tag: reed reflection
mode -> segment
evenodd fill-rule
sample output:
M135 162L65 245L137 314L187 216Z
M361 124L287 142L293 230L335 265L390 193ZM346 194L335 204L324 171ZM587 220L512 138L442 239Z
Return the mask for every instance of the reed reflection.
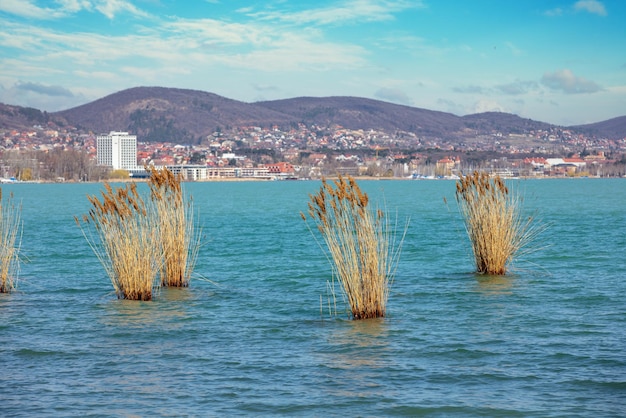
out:
M158 298L152 301L142 302L127 300L117 300L108 302L104 304L104 313L100 319L105 326L113 326L122 329L132 329L159 326L167 329L171 329L180 327L180 321L188 316L189 306L190 301L195 297L186 289L164 288L160 290Z
M366 366L376 368L385 367L386 363L385 358L388 351L388 324L384 317L366 320L356 321L340 321L340 325L332 329L328 335L327 342L330 349L326 352L320 354L324 357L323 363L332 368L349 369L354 369Z
M509 295L513 294L512 289L514 284L514 280L511 276L493 275L479 275L477 274L474 288L477 291L487 296L505 295Z

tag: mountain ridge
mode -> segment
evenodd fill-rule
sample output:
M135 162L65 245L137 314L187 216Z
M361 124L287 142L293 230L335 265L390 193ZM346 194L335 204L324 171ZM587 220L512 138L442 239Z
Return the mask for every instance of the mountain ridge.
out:
M62 111L47 113L36 109L7 105L0 106L0 128L14 128L27 123L45 123L52 121L60 125L71 125L83 130L98 133L120 130L132 132L147 142L172 142L192 144L199 143L215 132L244 126L279 127L285 130L296 127L301 123L318 126L322 129L339 126L348 129L359 129L384 131L391 135L401 132L407 132L423 138L437 138L453 142L472 135L489 135L496 132L524 134L531 131L555 129L568 129L587 134L614 139L626 138L626 116L619 117L591 124L564 127L521 117L510 113L490 112L460 116L448 113L353 96L302 97L249 103L227 98L213 93L197 90L162 87L133 87L103 97L92 102Z

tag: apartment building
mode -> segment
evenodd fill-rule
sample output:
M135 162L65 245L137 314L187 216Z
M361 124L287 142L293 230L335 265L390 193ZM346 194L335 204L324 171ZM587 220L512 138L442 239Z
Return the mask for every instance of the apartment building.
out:
M120 132L112 131L108 134L102 134L97 136L97 161L99 165L108 166L114 169L137 170L137 140L136 135L131 135L127 132Z

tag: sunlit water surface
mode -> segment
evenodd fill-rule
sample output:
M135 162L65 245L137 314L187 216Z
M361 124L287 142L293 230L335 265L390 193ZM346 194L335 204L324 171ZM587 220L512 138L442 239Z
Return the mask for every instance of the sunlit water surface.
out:
M475 276L469 246L454 198L454 181L363 181L360 185L402 225L411 218L384 320L350 321L340 298L337 303L338 317L329 317L326 283L332 277L326 257L298 214L307 208L308 194L317 191L319 182L188 183L184 187L192 196L204 238L191 288L162 290L151 303L116 300L109 280L72 218L89 210L86 195L100 192L102 184L3 184L4 197L11 191L23 205L22 267L18 292L0 296L0 416L219 416L244 415L331 416L626 416L626 180L514 180L511 185L524 194L524 208L549 226L533 246L539 250L517 263L515 273L505 277Z

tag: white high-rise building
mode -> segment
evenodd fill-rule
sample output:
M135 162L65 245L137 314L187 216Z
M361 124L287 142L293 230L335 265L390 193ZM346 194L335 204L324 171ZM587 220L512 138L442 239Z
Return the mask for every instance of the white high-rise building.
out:
M131 135L127 132L120 132L112 131L108 134L102 134L97 136L97 160L99 165L108 166L114 169L137 170L137 144L136 135Z

